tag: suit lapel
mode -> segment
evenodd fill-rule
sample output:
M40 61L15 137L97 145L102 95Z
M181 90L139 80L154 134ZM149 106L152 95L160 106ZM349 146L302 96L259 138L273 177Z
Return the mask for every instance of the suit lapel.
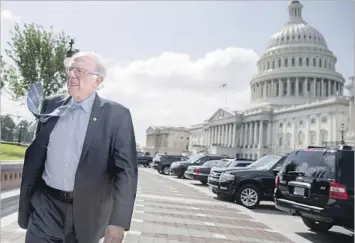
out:
M92 143L95 138L96 132L97 132L101 122L103 118L102 113L103 111L102 106L103 108L103 103L99 96L96 94L92 109L90 116L88 125L84 142L82 152L80 157L79 164L80 165L85 157Z

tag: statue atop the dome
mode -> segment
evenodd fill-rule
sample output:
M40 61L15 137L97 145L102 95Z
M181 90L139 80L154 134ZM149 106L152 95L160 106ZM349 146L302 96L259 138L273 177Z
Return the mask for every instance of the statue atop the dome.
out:
M297 23L304 22L302 18L302 10L303 6L299 1L295 0L293 0L289 6L288 8L289 12L289 22L292 23Z

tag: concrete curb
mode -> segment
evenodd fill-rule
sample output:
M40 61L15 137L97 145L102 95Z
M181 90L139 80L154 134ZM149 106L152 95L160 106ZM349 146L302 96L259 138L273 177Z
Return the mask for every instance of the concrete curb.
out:
M235 208L243 213L248 215L252 217L255 221L263 223L274 231L284 236L295 243L314 243L294 233L288 232L287 233L283 231L283 230L276 226L276 224L266 217L258 214L244 207L237 204L228 203L226 204L230 207ZM201 192L209 196L215 196L215 194L210 191L207 191L200 187L195 186L189 183L184 182L184 180L180 179L176 179L170 176L165 176L163 177L174 181L175 182L185 185L200 191ZM147 168L142 171L156 175L159 175L153 171L151 169ZM164 176L162 175L158 174L160 175L158 176Z

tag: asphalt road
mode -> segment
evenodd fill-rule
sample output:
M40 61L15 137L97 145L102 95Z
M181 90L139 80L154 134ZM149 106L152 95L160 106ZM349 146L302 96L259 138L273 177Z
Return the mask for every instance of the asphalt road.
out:
M4 199L1 200L1 217L4 217L10 214L17 212L18 208L19 199L19 195L16 196Z
M335 243L339 242L346 243L354 243L354 236L351 232L340 227L333 227L328 233L324 234L317 234L310 231L308 229L303 223L300 217L287 214L274 208L273 202L266 202L261 204L261 208L253 210L253 213L257 215L259 220L261 218L263 223L271 227L279 232L289 233L293 233L300 236L305 239L313 243ZM210 194L216 201L215 195L211 191L209 187L202 185L199 181L195 181L186 179L179 179L175 177L173 178L182 183L191 184L203 191ZM230 202L224 202L228 204Z

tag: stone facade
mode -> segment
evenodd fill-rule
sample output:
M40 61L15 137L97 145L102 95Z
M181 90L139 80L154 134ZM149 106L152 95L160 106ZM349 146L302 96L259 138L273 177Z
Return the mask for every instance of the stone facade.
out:
M178 155L188 151L189 141L189 129L181 127L167 127L163 126L159 127L155 127L151 126L146 131L146 145L143 151L149 152L153 155L156 153L165 153L174 155Z
M230 156L240 155L247 158L257 159L266 154L283 154L310 145L335 145L341 143L343 131L348 131L348 137L354 129L354 96L348 97L344 96L345 78L335 70L336 57L328 48L325 39L320 32L306 23L302 17L302 6L298 1L294 1L288 6L289 20L282 30L272 35L266 49L257 64L259 72L250 80L251 96L251 108L243 111L232 111L228 109L218 109L213 116L202 124L191 127L191 136L194 142L193 147L216 154L226 154ZM348 90L354 87L347 85ZM189 149L193 152L197 150Z

